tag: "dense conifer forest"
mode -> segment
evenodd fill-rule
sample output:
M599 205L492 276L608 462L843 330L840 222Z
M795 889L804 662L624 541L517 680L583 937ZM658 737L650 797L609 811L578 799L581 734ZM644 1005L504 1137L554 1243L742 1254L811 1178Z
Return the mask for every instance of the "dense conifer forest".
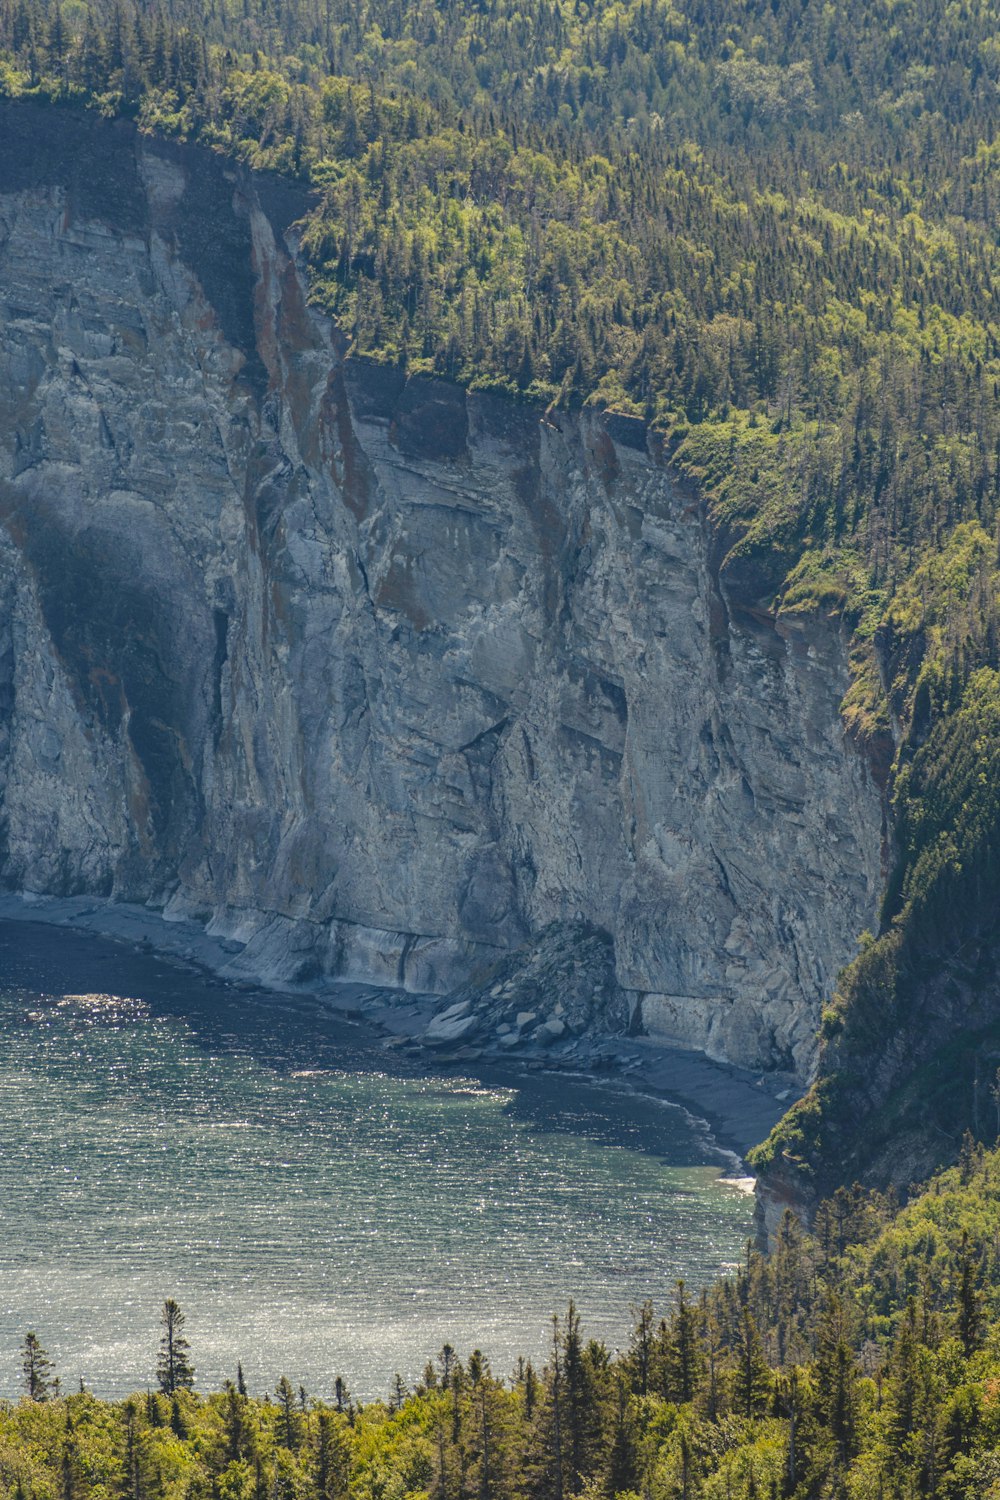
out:
M993 1496L1000 1480L1000 1152L986 1153L967 1136L958 1166L935 1178L902 1212L889 1197L844 1188L821 1206L811 1235L788 1214L769 1259L752 1252L734 1275L695 1299L680 1285L637 1310L634 1328L617 1356L589 1339L574 1308L553 1322L549 1354L542 1367L492 1372L480 1352L461 1357L446 1345L410 1391L397 1376L387 1400L359 1407L341 1380L314 1396L281 1376L273 1392L247 1394L241 1370L223 1391L205 1396L192 1389L198 1336L173 1301L165 1303L157 1388L113 1405L82 1391L62 1395L37 1333L25 1339L24 1399L0 1403L0 1495L16 1500L471 1500L696 1500L754 1500L758 1497L938 1497Z
M915 1088L949 1149L989 1100L980 1086L998 1049L993 925L1000 855L998 541L1000 486L1000 10L982 0L344 0L0 0L0 94L95 110L307 181L315 194L301 231L317 301L334 316L355 354L553 406L590 403L644 417L668 460L707 497L729 596L778 623L816 609L840 617L851 641L852 680L843 707L846 728L887 786L889 883L879 933L867 936L829 1005L822 1079L757 1158L797 1177L802 1192L829 1192L860 1150L853 1126L871 1104L871 1062L893 1037L895 1073L883 1075L875 1137L897 1128ZM953 1051L944 1064L928 1061L945 1028Z
M974 0L167 0L0 0L0 95L95 111L304 180L314 192L301 232L317 302L339 323L354 354L555 408L590 404L643 417L668 462L706 496L730 598L778 625L817 610L841 619L852 651L844 724L887 787L889 880L879 933L866 934L826 1013L821 1079L755 1158L817 1198L920 1115L947 1158L967 1121L1000 1117L995 915L1000 880L1000 7ZM589 1341L573 1308L555 1323L545 1367L492 1373L481 1355L442 1350L415 1389L361 1409L344 1389L319 1399L282 1378L273 1394L196 1394L197 1336L171 1301L156 1390L116 1405L58 1390L40 1331L25 1338L26 1400L0 1406L0 1496L23 1500L506 1500L959 1496L1000 1494L1000 1158L965 1138L960 1161L900 1211L889 1197L844 1187L818 1208L811 1234L787 1217L772 1251L695 1300L680 1286L644 1308L620 1357Z

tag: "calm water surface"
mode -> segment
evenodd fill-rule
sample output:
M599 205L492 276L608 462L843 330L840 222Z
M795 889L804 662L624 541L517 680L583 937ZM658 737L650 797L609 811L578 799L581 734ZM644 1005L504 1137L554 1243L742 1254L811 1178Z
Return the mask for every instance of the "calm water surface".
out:
M649 1296L665 1307L678 1275L698 1285L738 1258L750 1228L751 1202L723 1177L718 1157L679 1110L563 1076L429 1076L408 1071L355 1026L307 1007L277 1006L120 946L38 925L1 923L0 928L0 1395L17 1394L19 1339L35 1327L67 1383L83 1378L98 1394L122 1395L153 1380L161 1300L175 1296L184 1310L200 1387L217 1387L241 1359L251 1391L271 1389L281 1372L323 1395L340 1373L360 1400L385 1395L396 1370L410 1382L446 1340L465 1353L480 1346L500 1374L545 1349L549 1317L574 1296L588 1332L616 1348L627 1340L631 1306Z

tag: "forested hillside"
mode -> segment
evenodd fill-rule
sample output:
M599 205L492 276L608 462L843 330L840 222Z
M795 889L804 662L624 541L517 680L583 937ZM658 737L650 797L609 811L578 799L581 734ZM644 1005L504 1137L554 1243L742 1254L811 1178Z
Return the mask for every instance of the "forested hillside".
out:
M830 1005L823 1081L759 1157L814 1195L880 1151L884 1176L890 1133L913 1127L912 1098L932 1101L911 1159L940 1159L989 1102L1000 1042L992 922L999 885L997 506L1000 495L1000 10L983 0L749 0L359 0L164 0L3 0L0 9L0 91L134 118L141 128L186 138L313 183L316 203L302 227L316 298L341 324L355 353L546 403L595 402L647 418L673 464L707 494L731 599L772 616L817 609L841 614L851 638L853 681L843 709L848 730L885 783L892 813L883 932L869 939ZM860 1141L852 1123L874 1108L882 1125Z
M768 1261L752 1253L734 1276L693 1301L680 1283L661 1308L642 1306L620 1356L589 1340L574 1308L555 1322L545 1367L493 1372L479 1352L461 1359L446 1345L412 1392L398 1378L387 1402L356 1408L342 1382L318 1399L282 1377L272 1395L247 1395L240 1375L222 1392L204 1397L192 1392L198 1329L183 1339L176 1303L164 1304L173 1321L164 1336L156 1390L113 1405L82 1392L60 1397L37 1334L25 1340L25 1382L34 1398L0 1404L0 1495L16 1500L396 1500L608 1500L841 1496L845 1497L992 1496L1000 1479L1000 1313L997 1266L1000 1237L1000 1154L985 1154L967 1137L959 1166L937 1179L901 1214L887 1198L843 1190L821 1208L811 1237L788 1216Z

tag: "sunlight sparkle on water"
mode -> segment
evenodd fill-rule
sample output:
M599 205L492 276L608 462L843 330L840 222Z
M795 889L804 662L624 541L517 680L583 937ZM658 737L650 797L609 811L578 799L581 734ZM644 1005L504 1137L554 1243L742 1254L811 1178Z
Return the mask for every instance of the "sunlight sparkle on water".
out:
M322 1394L340 1373L362 1400L385 1394L396 1369L411 1381L446 1340L465 1352L479 1345L501 1373L544 1350L550 1316L575 1296L587 1332L619 1347L627 1338L631 1307L649 1296L666 1307L678 1275L697 1285L739 1258L751 1221L743 1183L727 1181L681 1111L648 1109L577 1079L533 1077L514 1087L468 1078L408 1076L390 1071L375 1047L338 1047L335 1022L312 1021L316 1066L275 1046L275 1015L223 996L214 1017L111 992L45 996L10 990L0 996L0 1079L6 1115L0 1166L4 1237L0 1253L0 1395L17 1394L17 1343L35 1327L69 1383L81 1376L100 1394L123 1394L153 1379L161 1300L174 1295L184 1307L200 1387L217 1386L241 1360L252 1390L270 1389L282 1372Z

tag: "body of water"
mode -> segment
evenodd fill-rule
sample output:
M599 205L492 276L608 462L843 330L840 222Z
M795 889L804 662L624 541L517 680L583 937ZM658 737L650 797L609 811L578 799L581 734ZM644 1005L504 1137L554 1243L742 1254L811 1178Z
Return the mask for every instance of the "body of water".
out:
M553 1315L575 1298L586 1332L617 1348L627 1342L632 1306L649 1297L666 1310L678 1276L695 1288L739 1258L751 1226L751 1201L724 1176L718 1156L681 1110L563 1075L433 1077L387 1055L361 1028L314 1008L236 992L201 974L86 936L34 924L2 923L0 927L0 1395L18 1394L18 1346L27 1328L36 1329L67 1385L82 1379L100 1395L121 1395L154 1383L160 1305L173 1296L184 1309L199 1388L215 1388L242 1363L251 1391L268 1391L283 1372L315 1394L328 1395L338 1374L360 1400L387 1395L395 1371L410 1383L447 1340L463 1355L479 1346L499 1374L511 1371L518 1355L543 1356Z

